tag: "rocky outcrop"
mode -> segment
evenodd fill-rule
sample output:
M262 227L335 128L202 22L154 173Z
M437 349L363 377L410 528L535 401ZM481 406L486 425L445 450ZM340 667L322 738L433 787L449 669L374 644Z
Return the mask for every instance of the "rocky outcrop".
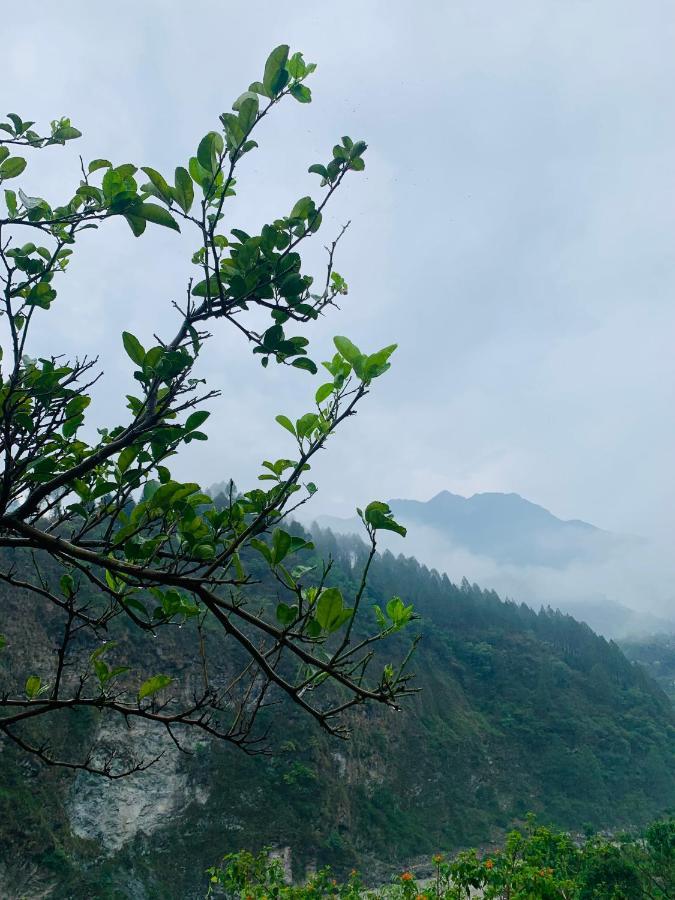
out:
M183 763L183 756L168 738L142 722L129 727L116 727L108 721L99 731L96 742L105 748L112 747L123 757L128 749L142 747L144 756L148 761L161 755L160 759L147 770L127 777L112 780L80 772L72 782L67 804L67 810L73 833L78 837L97 842L104 854L112 855L140 834L148 835L170 824L173 818L192 802L204 804L209 796L203 788L191 784Z

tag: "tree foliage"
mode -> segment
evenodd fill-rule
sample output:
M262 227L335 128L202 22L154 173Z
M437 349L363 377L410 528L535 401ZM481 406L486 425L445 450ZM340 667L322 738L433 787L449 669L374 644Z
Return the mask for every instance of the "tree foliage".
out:
M408 869L395 876L390 885L368 890L358 872L352 871L348 881L339 882L327 866L305 884L296 886L288 884L280 861L264 851L257 855L246 852L227 854L221 865L208 869L210 881L207 897L250 898L278 897L287 900L312 900L329 897L357 900L361 898L388 898L392 900L470 900L475 896L487 900L651 900L670 900L675 890L675 820L671 818L653 822L642 835L621 835L614 838L594 834L580 845L568 834L536 823L530 815L526 827L509 832L502 847L482 853L469 849L449 858L440 853L433 857L431 871L426 866L422 877L416 870Z
M60 145L81 136L67 118L54 121L45 137L14 113L0 124L0 174L7 213L0 219L0 273L5 344L0 401L0 448L4 465L0 495L0 547L7 548L0 578L58 615L60 636L53 664L14 674L0 694L0 732L44 761L119 777L153 762L139 756L123 761L93 748L83 759L56 758L45 740L30 742L32 721L85 708L155 724L179 743L187 728L255 750L266 732L255 727L261 712L282 693L332 733L342 733L341 713L368 700L393 706L410 690L406 654L397 664L375 662L374 645L409 620L413 611L395 603L385 624L358 616L379 529L405 533L384 503L372 502L360 512L371 547L358 589L351 598L326 583L331 561L312 575L297 557L312 546L283 527L284 519L317 490L306 478L312 459L338 427L354 414L375 380L387 370L395 345L364 354L346 337L338 337L310 410L298 416L276 416L291 438L290 458L263 461L260 485L217 506L197 483L174 480L168 463L183 445L206 439L204 402L216 396L194 373L195 364L225 324L239 332L265 367L272 361L316 375L318 370L302 330L335 305L348 286L333 264L340 233L327 247L327 266L319 283L303 269L300 247L320 229L324 210L346 177L364 170L365 141L342 137L327 161L309 167L319 178L319 194L300 198L289 211L251 235L227 221L228 199L234 195L239 164L255 148L260 122L288 97L304 104L312 99L306 80L316 68L283 44L269 55L262 78L242 93L171 178L150 167L97 159L83 165L79 183L67 200L55 202L12 188L28 163L22 153ZM84 422L98 375L95 358L31 357L31 333L40 316L59 314L63 278L84 229L101 229L113 217L123 217L136 238L155 225L195 234L192 275L186 279L184 302L172 304L177 323L174 337L121 335L137 387L127 398L128 419L101 429L93 441ZM182 686L165 672L143 671L143 653L126 660L107 638L119 618L147 638L166 628L187 625L194 633L193 671ZM261 601L246 565L252 554L261 556L275 581L277 597Z

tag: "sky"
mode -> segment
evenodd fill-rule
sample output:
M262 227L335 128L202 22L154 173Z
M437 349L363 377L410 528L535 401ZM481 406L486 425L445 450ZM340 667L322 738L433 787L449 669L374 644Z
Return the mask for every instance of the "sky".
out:
M506 3L450 0L273 3L158 0L109 4L25 1L3 17L2 109L43 123L68 114L84 139L42 153L20 179L24 190L56 201L79 183L79 155L152 166L167 174L194 154L199 141L250 82L260 78L268 51L283 42L318 63L310 106L288 100L259 131L260 148L245 159L226 226L259 229L266 220L289 212L296 199L318 189L307 165L328 159L335 140L344 134L369 141L365 172L351 177L330 210L307 258L319 276L325 243L350 219L336 264L351 288L341 307L312 328L315 358L327 359L334 334L345 334L367 352L398 341L391 371L376 384L358 416L346 423L314 468L316 513L350 514L356 504L393 497L426 499L443 489L466 495L481 491L514 491L566 518L581 518L607 529L653 537L666 546L675 532L675 302L675 117L671 98L675 77L675 5L655 0L538 0ZM124 420L124 394L133 384L119 333L130 329L147 345L153 332L173 335L172 301L184 297L194 239L155 227L136 240L121 219L85 234L52 311L41 315L31 353L98 354L106 376L97 386L89 427ZM317 378L282 366L263 370L237 335L218 328L201 370L221 396L210 404L209 442L191 444L173 466L176 476L208 484L231 476L242 489L254 486L261 460L291 453L290 437L273 422L277 412L294 417L310 409Z

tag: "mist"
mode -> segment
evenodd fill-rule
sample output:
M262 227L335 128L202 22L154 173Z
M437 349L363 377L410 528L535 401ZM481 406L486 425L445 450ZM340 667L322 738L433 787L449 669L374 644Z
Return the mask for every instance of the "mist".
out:
M495 590L502 598L525 603L535 609L548 606L567 612L609 638L622 638L666 631L675 632L675 569L668 546L661 546L655 541L632 537L617 540L614 549L609 549L606 541L595 538L597 553L593 552L593 536L586 557L561 566L504 564L453 545L437 530L423 525L406 523L409 528L405 539L390 532L378 532L379 550L415 557L419 562L448 576L451 581L458 583L464 578L482 588ZM327 525L337 531L356 533L365 538L365 532L356 520L344 520L342 527L337 519L319 519L319 528ZM311 528L312 516L307 512L303 523Z

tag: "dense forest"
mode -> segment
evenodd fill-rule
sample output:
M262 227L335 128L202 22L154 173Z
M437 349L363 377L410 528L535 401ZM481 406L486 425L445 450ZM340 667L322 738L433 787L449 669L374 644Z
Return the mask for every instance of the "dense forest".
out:
M621 641L621 648L629 659L641 665L662 688L675 705L675 634L658 634L651 637Z
M201 741L191 743L191 755L169 753L150 771L113 783L85 774L49 770L6 745L0 775L0 837L5 853L3 878L30 881L53 888L52 898L90 898L94 882L98 897L140 899L167 895L167 884L183 898L203 896L203 871L230 851L276 846L297 878L329 861L342 875L354 866L385 882L399 867L427 854L493 842L531 811L554 825L573 830L637 826L675 806L675 713L666 695L639 665L629 662L620 649L569 616L550 609L533 610L463 581L458 585L410 558L385 553L375 557L367 590L367 605L384 605L393 594L414 605L420 617L411 628L422 636L411 665L419 691L400 712L362 707L351 713L352 739L344 743L328 736L293 709L274 709L270 756L249 756L234 748ZM349 588L359 578L367 548L359 539L316 531L308 566L332 556L331 582ZM10 614L2 660L7 667L29 652L35 660L54 652L49 620L36 614L13 634ZM52 739L85 740L98 728L95 711L53 720ZM180 667L185 630L175 627L154 642L156 658L147 664ZM260 604L275 602L276 588L253 553L247 563L260 580ZM20 591L4 589L10 610L26 600ZM388 652L405 649L411 634L401 632ZM120 628L116 653L135 638ZM124 745L125 728L102 736Z

